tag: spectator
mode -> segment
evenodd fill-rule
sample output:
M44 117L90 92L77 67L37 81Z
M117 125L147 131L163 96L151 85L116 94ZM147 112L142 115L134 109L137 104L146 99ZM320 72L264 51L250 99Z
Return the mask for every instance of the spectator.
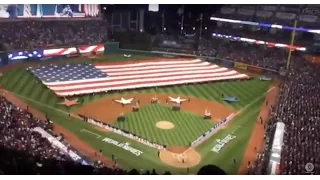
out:
M39 21L27 20L25 21L1 22L0 31L1 31L0 38L0 44L2 44L9 50L21 50L30 49L45 48L55 46L64 46L85 45L89 45L103 43L107 41L107 25L106 21L102 20L84 20L72 21L68 20L62 21L61 20L57 21Z

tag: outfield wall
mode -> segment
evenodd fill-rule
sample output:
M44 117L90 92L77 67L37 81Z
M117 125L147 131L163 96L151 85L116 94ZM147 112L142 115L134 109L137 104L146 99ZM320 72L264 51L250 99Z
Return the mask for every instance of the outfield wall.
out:
M240 70L244 70L249 71L255 73L265 74L276 75L281 75L283 76L287 73L284 71L279 71L271 69L250 65L243 63L235 62L231 60L223 59L215 57L203 56L199 56L195 54L175 53L171 52L157 51L142 51L138 50L122 49L118 49L118 53L122 54L143 55L148 55L158 57L173 58L177 57L190 58L197 58L217 64L223 66L227 68L231 68L233 67Z
M81 157L74 151L73 151L69 148L66 146L56 138L51 135L47 132L41 128L39 127L37 127L32 130L36 132L37 132L42 135L41 136L49 141L52 145L53 146L59 148L64 154L69 156L73 161L81 163L83 165L89 165L88 162Z
M281 122L277 122L276 126L276 130L274 136L272 144L271 153L269 164L269 169L268 167L269 174L274 175L278 175L280 170L281 155L283 143L283 139L285 131L285 124Z
M279 71L271 69L263 68L233 61L214 57L203 56L199 56L195 54L176 53L159 51L147 51L124 49L119 49L119 42L109 42L109 43L94 45L82 45L70 47L65 47L42 49L38 49L4 52L0 52L0 67L4 67L8 65L14 65L27 63L32 62L41 62L50 60L65 59L76 57L89 57L94 56L100 54L123 54L140 55L156 57L173 58L179 57L188 58L198 58L229 68L233 67L240 70L244 70L256 73L278 75L284 75L287 73L284 71Z

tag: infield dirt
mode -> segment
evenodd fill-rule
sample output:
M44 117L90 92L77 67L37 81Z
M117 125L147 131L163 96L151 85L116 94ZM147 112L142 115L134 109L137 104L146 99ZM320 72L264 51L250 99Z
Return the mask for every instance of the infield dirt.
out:
M159 157L161 160L163 162L168 165L179 168L189 168L195 166L199 164L201 160L201 155L192 148L178 147L170 147L165 150L160 151Z
M72 112L75 115L81 114L91 118L93 118L103 122L110 123L115 122L121 113L125 114L132 111L132 107L136 104L137 101L140 101L139 107L142 107L151 103L151 98L158 97L158 103L164 105L172 106L172 102L169 102L168 97L178 97L178 95L166 94L127 94L123 96L108 97L104 99L98 100L91 103L87 104L76 110ZM210 101L194 97L181 96L182 99L188 99L181 104L181 110L187 112L191 112L195 114L200 116L204 116L205 108L212 113L212 121L216 123L217 122L225 118L232 113L235 113L235 110L222 104L220 104L214 101ZM128 99L133 98L132 104L128 104L123 106L119 103L113 100L119 100L122 98Z

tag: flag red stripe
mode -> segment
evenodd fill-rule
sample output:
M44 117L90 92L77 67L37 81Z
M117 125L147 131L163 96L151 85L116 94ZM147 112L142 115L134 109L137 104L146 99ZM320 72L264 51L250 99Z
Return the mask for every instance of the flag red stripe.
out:
M155 70L165 70L170 68L171 69L176 68L174 69L181 68L187 68L208 67L218 67L217 65L207 64L202 64L196 63L198 64L190 64L172 65L162 65L161 67L154 65L150 66L136 67L118 68L104 68L104 69L96 67L97 68L104 72L107 72L108 74L113 73L123 72L134 71L138 71Z
M91 87L81 88L77 88L70 90L71 89L63 90L56 90L54 91L58 93L67 92L76 91L80 91L83 89L88 89L86 88L93 89L108 88L112 88L124 86L131 85L146 84L161 83L173 81L185 81L194 79L211 78L216 78L227 77L225 78L229 77L224 75L220 76L215 76L214 74L210 76L201 77L197 78L192 77L190 78L183 78L175 77L175 79L165 80L152 80L146 81L134 82L130 82L122 84L114 84L99 86ZM235 74L231 74L234 75L240 75L237 73Z
M194 74L199 73L206 73L210 72L213 73L217 73L228 70L227 68L214 67L212 68L207 67L205 68L188 68L179 70L177 69L172 69L174 70L169 69L166 71L133 71L126 73L128 72L123 72L123 74L113 73L109 73L107 74L111 76L111 78L114 77L121 79L126 79L123 77L136 77L141 78L149 76L158 76L158 74L161 74L169 76L170 75L174 75L186 73Z
M248 79L249 77L243 74L238 75L221 77L208 78L202 79L204 81L198 81L201 79L194 79L192 78L187 80L171 81L165 81L159 82L161 81L155 81L157 82L151 84L150 82L149 84L143 83L133 83L127 84L120 86L116 86L104 88L83 88L79 90L75 91L69 91L61 92L55 91L55 93L59 96L64 96L80 94L86 94L94 92L99 92L113 90L129 89L133 89L145 87L163 86L183 84L192 83L197 83L211 81L215 81L231 79ZM244 77L238 77L242 75Z
M195 60L196 59L179 58L172 59L168 60L167 58L158 58L157 60L153 59L137 60L130 60L119 62L100 62L93 64L96 66L114 66L121 65L121 66L133 64L151 63L159 63L163 62L164 63L180 61L190 62Z
M94 65L96 68L101 69L105 69L116 70L124 68L141 68L149 66L154 66L157 68L161 68L161 66L177 66L196 65L202 65L209 64L211 63L200 61L202 60L194 60L190 61L158 61L155 62L151 61L141 63L137 63L112 65Z
M145 81L146 79L159 78L165 78L163 77L171 78L175 77L178 78L183 75L186 75L186 73L184 72L180 73L182 74L166 75L158 75L147 77L142 78L132 77L128 76L128 78L122 79L115 79L111 77L103 81L95 81L93 80L89 82L78 83L74 84L55 85L48 85L48 87L54 90L56 88L63 87L67 87L70 89L75 86L81 86L88 85L93 84L91 85L97 84L113 82L119 82L119 83L123 81L135 80L136 79L140 81ZM189 72L187 75L195 75L193 76L202 75L204 76L209 75L213 75L212 72L207 72L195 73ZM217 72L220 73L224 73L231 72L230 70L226 69L222 71ZM238 73L233 73L236 74L240 74ZM150 75L152 75L151 73Z

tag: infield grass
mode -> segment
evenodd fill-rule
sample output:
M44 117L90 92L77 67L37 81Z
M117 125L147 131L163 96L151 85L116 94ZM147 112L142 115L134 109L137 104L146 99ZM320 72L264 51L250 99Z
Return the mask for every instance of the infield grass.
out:
M86 104L104 97L111 96L117 96L129 93L169 93L184 96L192 96L218 102L226 105L238 110L242 110L241 114L236 116L228 128L220 131L196 149L202 157L201 163L197 166L190 169L190 173L196 173L201 166L209 164L213 164L217 165L223 169L229 174L235 174L240 163L254 124L256 121L262 103L269 86L272 82L264 81L260 81L257 77L251 80L241 81L217 82L195 85L186 85L162 88L154 88L139 90L124 91L120 93L111 93L82 96ZM105 156L109 157L113 154L118 157L118 161L121 167L125 169L129 169L133 168L146 170L155 168L159 173L169 169L172 173L179 174L185 174L187 170L170 167L161 162L156 155L157 151L139 143L110 132L108 133L97 130L90 125L78 120L69 117L67 113L80 107L76 106L69 108L59 104L63 99L58 97L32 76L32 74L21 68L17 69L8 71L4 73L0 80L1 86L12 92L35 108L48 115L52 121L64 127L72 133L88 143L97 151L102 149ZM90 134L81 132L82 129L86 129L103 137L108 137L116 140L120 142L129 142L131 146L142 151L142 155L138 157L116 146L102 142L102 139L98 139ZM219 154L211 151L216 139L220 139L233 132L237 138L229 143L227 147L223 148ZM224 102L221 98L222 93L226 96L236 96L239 101L231 104ZM123 56L112 56L112 61L119 61L124 60ZM133 56L131 59L150 59L150 57ZM109 56L107 59L99 59L99 61L111 61ZM237 164L233 164L233 159L237 160ZM129 124L126 128L133 128ZM189 131L184 134L190 136ZM193 131L191 134L197 133Z
M211 128L215 124L210 120L205 120L201 117L188 112L180 111L174 111L168 106L157 104L151 104L143 107L139 109L139 112L130 112L125 115L126 119L124 122L117 121L114 125L122 129L124 129L147 139L150 141L169 146L190 146L190 143L196 139L205 132ZM168 121L174 124L174 128L165 130L156 127L156 123L160 121Z

